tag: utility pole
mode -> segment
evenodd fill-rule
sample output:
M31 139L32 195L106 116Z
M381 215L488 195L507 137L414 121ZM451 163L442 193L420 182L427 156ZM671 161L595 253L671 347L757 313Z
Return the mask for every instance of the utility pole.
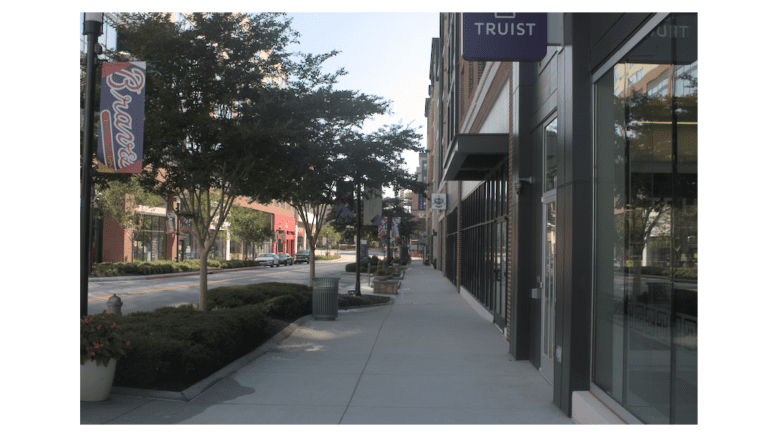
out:
M361 196L360 183L357 179L355 186L357 196L356 215L356 273L355 296L361 296L360 287L361 251L361 242L360 238L361 222Z
M96 54L97 39L102 33L103 13L84 13L83 34L87 36L85 106L82 166L81 171L81 223L80 232L81 242L80 257L81 261L80 282L80 312L82 317L88 315L88 279L90 267L90 223L91 199L92 143L94 120L94 109L93 105L95 92Z

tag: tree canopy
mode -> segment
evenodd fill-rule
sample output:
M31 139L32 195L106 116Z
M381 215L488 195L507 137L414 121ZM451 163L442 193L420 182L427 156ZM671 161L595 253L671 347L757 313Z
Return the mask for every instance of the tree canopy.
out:
M191 229L198 243L201 262L200 279L200 309L205 310L204 294L207 289L207 255L237 196L248 196L262 203L281 198L289 182L278 177L289 169L283 166L300 152L298 147L321 135L321 119L334 126L364 117L364 105L375 105L382 110L379 99L348 92L334 92L331 88L338 74L322 74L320 65L337 52L320 55L301 55L301 60L293 60L288 47L298 36L283 14L195 13L186 15L186 22L174 22L167 13L122 13L113 25L125 38L131 53L115 52L110 54L114 61L142 60L147 62L147 73L143 160L146 170L140 180L149 190L166 199L177 198L181 205L181 215L191 220ZM331 102L343 102L339 112L330 110Z

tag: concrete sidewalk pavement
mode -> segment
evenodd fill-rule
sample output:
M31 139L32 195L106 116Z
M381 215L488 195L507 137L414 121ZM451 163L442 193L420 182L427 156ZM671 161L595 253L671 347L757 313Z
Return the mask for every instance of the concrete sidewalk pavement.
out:
M150 397L112 394L107 401L94 403L81 402L81 423L138 424L526 424L571 424L575 422L552 404L552 387L528 361L512 361L504 336L492 323L480 316L439 272L415 262L407 270L393 305L341 311L336 321L317 321L309 317L300 320L300 326L287 337L245 365L241 365L190 401L163 400ZM362 293L369 294L371 288L362 284Z

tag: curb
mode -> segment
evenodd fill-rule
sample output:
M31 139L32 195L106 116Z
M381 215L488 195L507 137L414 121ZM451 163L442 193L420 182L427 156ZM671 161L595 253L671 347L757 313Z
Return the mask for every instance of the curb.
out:
M180 392L119 387L112 387L110 394L179 401L189 402L220 381L234 372L267 352L293 333L298 328L314 318L311 314L296 320L280 332L268 340L256 349L228 364L224 367L199 382Z

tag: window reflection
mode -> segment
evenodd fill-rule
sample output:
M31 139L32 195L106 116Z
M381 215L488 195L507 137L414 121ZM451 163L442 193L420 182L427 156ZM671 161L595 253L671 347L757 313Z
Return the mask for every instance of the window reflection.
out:
M597 82L597 182L597 269L594 382L639 419L647 423L697 423L697 379L696 322L698 244L697 239L697 105L696 14L672 15Z
M557 187L557 146L558 142L557 123L558 119L554 119L545 129L545 139L544 143L545 151L545 166L544 191L548 191Z

